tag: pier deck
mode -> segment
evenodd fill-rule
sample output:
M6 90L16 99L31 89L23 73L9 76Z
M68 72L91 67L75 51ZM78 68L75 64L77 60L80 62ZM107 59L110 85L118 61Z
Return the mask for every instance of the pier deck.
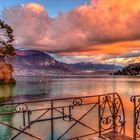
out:
M103 136L111 140L133 140L133 138L127 136L116 132L115 134L112 130L111 132L105 133Z

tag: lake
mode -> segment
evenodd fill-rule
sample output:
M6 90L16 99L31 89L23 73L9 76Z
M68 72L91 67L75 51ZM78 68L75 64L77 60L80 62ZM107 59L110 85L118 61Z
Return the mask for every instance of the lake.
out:
M127 120L126 127L127 125L126 130L127 135L132 136L132 104L130 101L130 97L135 94L140 94L140 77L130 77L108 76L81 76L83 77L77 76L69 76L65 77L15 77L18 83L14 86L8 85L1 85L0 88L0 95L2 100L4 98L5 101L31 101L39 99L40 100L56 98L71 97L81 96L96 95L109 93L116 92L120 95L123 101L126 115L126 122ZM47 127L46 125L44 126L46 128L40 131L41 126L43 127L43 123L38 127L34 128L34 133L40 133L43 138L43 140L49 140L51 136L47 136L45 135L49 135L50 131L49 129L50 125L49 123ZM12 135L16 133L12 131L4 126L0 126L1 131L0 132L0 140L9 140L9 139ZM10 117L4 117L7 119L1 118L1 120L3 120L9 123L15 123L15 125L19 124L21 120L21 119L16 116L18 115L13 115ZM16 140L26 140L26 139L30 140L30 138L25 136L26 137L23 137L24 133ZM44 106L41 104L36 104L35 107L38 106ZM59 131L56 134L56 138L58 134L59 136ZM49 131L46 133L45 129ZM93 123L95 123L95 120L93 120ZM5 109L1 109L2 111ZM60 123L55 123L58 124ZM62 128L61 124L60 125Z

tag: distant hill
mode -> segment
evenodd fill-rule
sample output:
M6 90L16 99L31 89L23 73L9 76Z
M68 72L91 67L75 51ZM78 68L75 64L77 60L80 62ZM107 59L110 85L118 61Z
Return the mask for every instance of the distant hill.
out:
M109 71L114 71L122 69L122 68L123 67L114 65L106 64L101 64L85 63L68 64L60 62L56 60L48 54L44 52L31 50L16 50L16 59L14 63L14 68L15 70L14 75L22 76L29 75L33 75L37 76L42 75L57 75L76 74L87 74L88 71L88 75L90 70L91 74L94 74L93 71L96 71L95 74L105 73L109 73Z
M84 62L82 63L80 63L72 64L72 66L78 69L83 70L118 70L122 69L122 66L118 66L113 64L95 64L87 62L88 63Z
M116 71L114 74L115 75L131 75L129 76L133 75L131 76L136 75L134 76L139 75L140 75L140 63L133 63L135 64L131 64L125 67L121 70Z

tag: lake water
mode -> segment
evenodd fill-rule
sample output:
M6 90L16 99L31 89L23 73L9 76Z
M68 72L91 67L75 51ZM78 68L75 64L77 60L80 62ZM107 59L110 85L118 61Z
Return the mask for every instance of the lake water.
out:
M17 82L16 86L6 85L1 85L0 88L0 94L2 101L7 101L13 100L18 101L27 101L40 99L39 100L45 99L56 98L70 97L77 96L81 96L96 95L109 93L116 92L120 95L123 101L126 112L126 122L127 120L126 129L127 135L132 136L132 104L130 101L130 97L135 94L140 94L140 78L138 77L127 77L99 76L95 76L89 77L91 76L85 76L81 77L75 76L71 77L70 76L66 77L16 77ZM45 124L41 123L39 127L35 127L33 131L35 133L41 134L40 138L41 137L45 140L49 140L51 136L48 136L50 132L50 124L44 126L44 129L43 126ZM0 126L1 131L0 132L0 140L9 140L12 135L17 133L8 128L4 126ZM3 117L0 119L11 124L13 123L18 124L20 123L21 119L16 116L13 115L8 117ZM29 139L27 140L33 139L28 136L27 137L23 134L16 140L24 140ZM35 107L38 106L44 106L41 104L36 104ZM55 123L59 126L62 127L58 122ZM56 138L58 134L59 136L59 130L56 134ZM43 127L42 131L39 129ZM65 130L64 126L62 129ZM5 109L1 109L2 111ZM94 120L93 123L95 123ZM4 96L4 100L3 99Z

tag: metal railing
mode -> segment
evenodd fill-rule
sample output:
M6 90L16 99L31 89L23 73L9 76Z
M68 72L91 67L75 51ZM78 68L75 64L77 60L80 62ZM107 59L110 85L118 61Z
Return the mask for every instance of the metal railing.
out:
M135 95L130 98L131 102L133 102L133 139L135 140L139 138L140 140L140 95Z
M4 116L13 115L20 117L22 120L20 124L16 125L8 123L4 121L0 121L0 124L5 126L14 131L17 131L8 139L13 140L17 138L22 134L28 136L33 139L42 140L41 136L36 136L37 134L31 132L33 126L37 123L46 122L50 122L50 138L47 140L63 140L67 139L72 140L90 136L93 135L98 135L99 137L103 137L103 134L110 131L121 133L125 134L125 117L123 105L120 96L116 93L112 93L108 94L90 96L78 97L64 98L44 100L41 100L26 102L0 103L0 118ZM60 128L59 136L55 137L56 125L55 126L56 121L61 122L61 127L66 124L68 126L63 130ZM83 129L87 129L87 133L79 133L69 134L71 130L75 129L75 127L79 127L79 124ZM88 119L85 121L83 120Z

